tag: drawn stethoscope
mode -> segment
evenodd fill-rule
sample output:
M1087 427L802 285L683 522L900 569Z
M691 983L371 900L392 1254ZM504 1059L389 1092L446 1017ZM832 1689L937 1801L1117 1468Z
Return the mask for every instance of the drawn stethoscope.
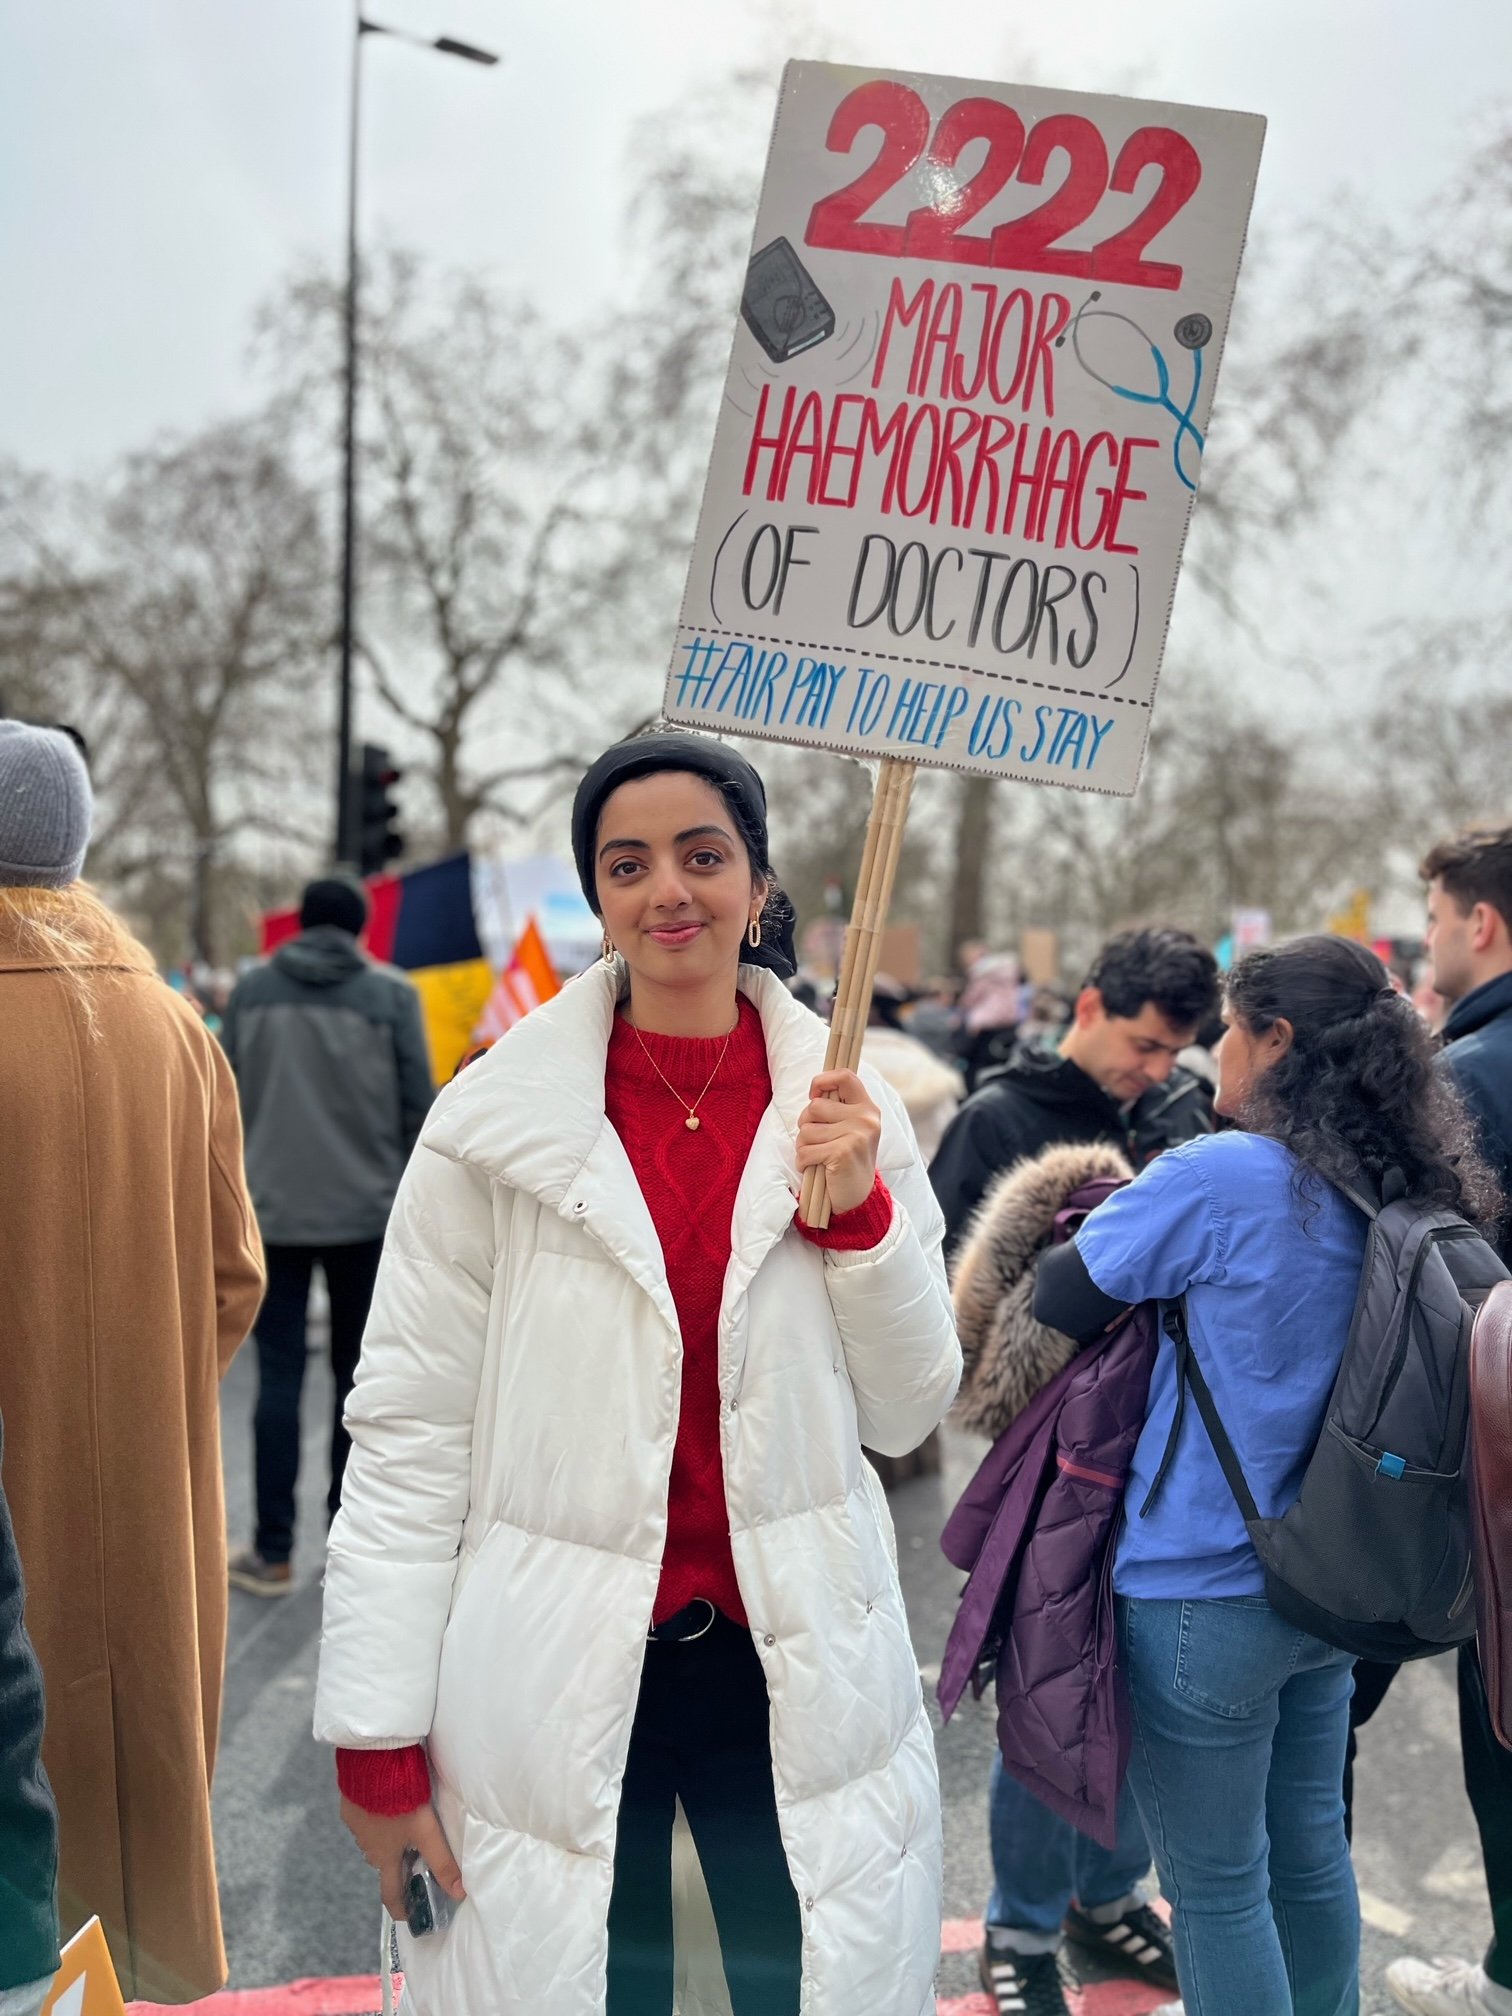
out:
M1176 423L1171 455L1177 479L1191 491L1198 487L1184 465L1184 443L1190 438L1200 459L1205 447L1205 436L1192 420L1203 380L1203 350L1213 334L1211 320L1198 312L1178 320L1172 334L1192 358L1191 384L1184 406L1178 406L1171 396L1171 370L1164 353L1145 329L1123 312L1094 306L1102 297L1095 289L1075 314L1068 334L1079 365L1117 396L1166 411ZM1082 344L1082 324L1096 320L1124 323L1147 350L1154 365L1156 390L1142 391L1111 378L1089 361Z

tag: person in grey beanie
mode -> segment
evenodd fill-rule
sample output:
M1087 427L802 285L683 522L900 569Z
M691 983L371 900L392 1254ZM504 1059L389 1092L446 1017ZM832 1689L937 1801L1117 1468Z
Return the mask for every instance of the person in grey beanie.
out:
M250 1330L263 1289L262 1255L245 1185L237 1092L225 1057L192 1008L161 981L151 955L80 877L91 833L92 793L82 750L68 734L3 719L0 741L0 1277L6 1288L0 1367L5 1493L26 1585L26 1627L42 1670L47 1708L42 1755L58 1811L58 1930L65 1941L98 1914L126 2000L185 2003L214 1993L227 1976L211 1829L211 1779L217 1746L228 1605L218 1397L219 1377ZM40 1782L23 1750L21 1806L0 1791L0 1988L35 1982L55 1958L51 1922L9 1889L45 1851ZM0 1728L26 1712L27 1685L0 1672ZM20 1602L0 1589L0 1639ZM0 1782L12 1767L0 1741Z
M269 1290L256 1327L260 1383L254 1422L256 1526L253 1542L232 1555L228 1570L233 1586L263 1597L290 1593L300 1441L300 1401L307 1356L307 1312L314 1267L320 1265L328 1290L335 1399L330 1447L329 1518L338 1510L349 1444L342 1417L355 1372L389 1214L403 1171L432 1100L433 1086L417 991L402 974L367 957L357 943L368 919L367 897L360 884L336 875L310 882L303 895L300 934L237 984L226 1009L221 1038L238 1079L247 1143L247 1174L268 1257Z
M77 881L82 872L91 830L93 799L87 770L76 742L67 730L35 727L16 720L0 718L0 886L62 889Z

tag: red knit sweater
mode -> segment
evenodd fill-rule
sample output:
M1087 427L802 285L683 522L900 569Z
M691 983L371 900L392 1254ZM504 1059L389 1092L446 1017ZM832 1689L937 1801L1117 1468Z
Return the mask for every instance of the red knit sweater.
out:
M683 1341L682 1394L670 1476L665 1549L652 1622L661 1623L699 1596L742 1625L747 1623L732 1556L721 1456L718 1327L736 1192L771 1091L761 1017L744 996L730 1041L645 1035L617 1017L609 1043L606 1077L606 1115L623 1142L660 1240ZM423 1745L396 1750L338 1751L338 1780L345 1795L369 1812L399 1815L427 1802L431 1790ZM827 1234L798 1227L814 1243L836 1250L869 1250L890 1228L893 1204L879 1178L871 1198L857 1210L835 1217ZM687 1108L696 1104L700 1127L687 1128Z

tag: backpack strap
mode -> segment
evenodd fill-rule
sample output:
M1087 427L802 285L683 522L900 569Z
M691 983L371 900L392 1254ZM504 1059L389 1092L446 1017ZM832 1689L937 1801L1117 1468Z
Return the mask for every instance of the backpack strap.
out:
M1177 1380L1177 1401L1172 1426L1159 1469L1140 1510L1140 1518L1148 1516L1173 1461L1184 1418L1186 1390L1190 1388L1217 1458L1242 1516L1248 1525L1260 1517L1236 1454L1221 1421L1209 1387L1192 1351L1187 1319L1185 1296L1167 1306L1163 1324L1175 1347Z
M1407 1194L1408 1186L1404 1172L1398 1166L1386 1169L1378 1187L1364 1171L1359 1171L1350 1183L1335 1180L1335 1187L1373 1223L1385 1206L1397 1201Z
M1158 1470L1138 1513L1142 1519L1148 1516L1164 1483L1175 1454L1184 1420L1188 1378L1183 1356L1183 1342L1189 1357L1190 1349L1184 1327L1184 1300L1167 1308L1163 1324L1176 1347L1177 1381L1176 1404L1171 1428Z

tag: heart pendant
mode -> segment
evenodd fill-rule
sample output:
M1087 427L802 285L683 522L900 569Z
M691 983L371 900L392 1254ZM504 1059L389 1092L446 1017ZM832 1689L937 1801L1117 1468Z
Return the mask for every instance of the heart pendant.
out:
M697 1131L700 1126L700 1120L696 1114L690 1113L685 1122L685 1126L688 1131Z

